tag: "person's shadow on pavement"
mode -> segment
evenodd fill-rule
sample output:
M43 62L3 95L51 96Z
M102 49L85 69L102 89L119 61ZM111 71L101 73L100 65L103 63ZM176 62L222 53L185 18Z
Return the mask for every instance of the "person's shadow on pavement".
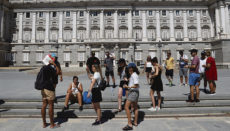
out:
M63 123L68 122L68 119L71 118L78 118L78 117L74 112L74 110L67 110L69 111L61 112L63 111L57 112L57 117L55 118L54 119L55 124L57 121L57 124L61 125Z
M115 114L118 112L113 112L110 110L104 110L102 113L102 115L101 124L105 123L114 118L115 118Z

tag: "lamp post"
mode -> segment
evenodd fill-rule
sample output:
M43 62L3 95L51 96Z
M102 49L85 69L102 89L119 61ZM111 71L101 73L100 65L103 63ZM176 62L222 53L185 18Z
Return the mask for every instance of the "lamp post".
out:
M162 53L161 48L162 46L161 41L159 41L158 46L160 53L160 59L159 57L160 64L160 66L162 62L161 53Z

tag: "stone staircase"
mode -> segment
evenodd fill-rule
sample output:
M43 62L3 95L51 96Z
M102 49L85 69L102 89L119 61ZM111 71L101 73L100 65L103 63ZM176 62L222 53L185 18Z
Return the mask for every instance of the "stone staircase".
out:
M156 112L152 112L148 111L148 108L151 107L151 102L150 98L139 98L139 109L140 107L139 113L140 117L146 118L165 117L182 117L205 116L230 116L230 96L206 96L200 98L201 102L199 103L187 103L184 101L188 98L184 97L167 97L163 98L162 107L161 105L161 110ZM34 118L41 117L40 112L41 107L42 103L40 99L5 99L0 101L0 118ZM63 112L62 111L64 104L64 98L59 98L57 104L54 104L55 117L66 118L96 118L96 114L90 103L83 106L84 108L83 112L78 110L79 106L75 103L70 105L70 109ZM102 116L106 118L125 118L126 114L124 110L121 112L116 112L117 106L117 100L114 98L104 98L101 104L102 112ZM47 118L48 116L48 110L47 112Z

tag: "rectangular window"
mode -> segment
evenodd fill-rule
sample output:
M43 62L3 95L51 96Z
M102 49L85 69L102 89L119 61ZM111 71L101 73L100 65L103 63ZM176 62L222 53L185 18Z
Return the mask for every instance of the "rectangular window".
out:
M70 61L70 52L66 52L65 54L64 52L64 61Z
M94 11L93 14L93 16L98 16L98 12L96 11Z
M149 16L152 16L153 15L151 10L150 12L149 10Z
M135 16L139 16L139 11L135 11Z
M166 16L166 10L162 10L162 16Z
M78 61L85 61L85 53L83 52L78 52Z
M41 61L42 61L43 56L43 52L37 52L36 55L36 61L40 62Z
M124 11L122 11L121 14L121 16L125 16L126 12Z
M180 11L178 10L176 10L176 16L180 16Z
M11 54L11 58L12 62L16 62L16 52L12 52Z
M28 52L24 52L23 55L23 61L25 62L29 62L29 53Z
M149 54L151 57L152 58L156 57L156 51L150 51Z
M125 51L121 52L120 53L120 58L126 59L126 61L128 57L127 56L127 52L123 52Z
M17 18L17 13L14 13L13 16L13 18Z
M193 10L189 10L189 16L193 16Z
M84 12L82 11L80 11L80 17L83 17L84 16Z
M30 13L28 11L26 14L26 18L30 18Z
M66 13L66 17L70 17L70 11L67 11Z
M107 16L111 16L112 14L112 12L107 12Z
M42 18L43 16L43 12L39 12L39 17Z
M135 60L142 60L142 52L135 52Z
M207 14L206 10L202 10L202 15L204 16L208 15Z
M58 16L57 15L57 12L53 12L52 15L54 17Z

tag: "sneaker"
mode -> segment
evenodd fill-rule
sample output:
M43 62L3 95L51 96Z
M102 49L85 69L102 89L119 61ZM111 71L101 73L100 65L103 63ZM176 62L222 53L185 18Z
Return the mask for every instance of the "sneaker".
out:
M111 84L107 83L106 87L110 87L110 85Z
M182 83L178 86L184 86L184 84Z
M198 103L201 101L198 99L196 99L195 102Z
M157 110L158 109L152 107L148 109L148 110L153 112Z
M83 110L83 106L80 106L79 109L79 111L82 111Z
M211 96L216 95L216 92L212 93L210 93Z
M189 85L187 84L183 85L186 87Z
M94 126L102 124L101 123L101 121L95 121L95 122L91 124Z
M161 109L161 108L157 106L156 109L158 111L162 110Z
M64 108L62 110L63 113L64 111L69 109L69 106L66 107L65 105Z

